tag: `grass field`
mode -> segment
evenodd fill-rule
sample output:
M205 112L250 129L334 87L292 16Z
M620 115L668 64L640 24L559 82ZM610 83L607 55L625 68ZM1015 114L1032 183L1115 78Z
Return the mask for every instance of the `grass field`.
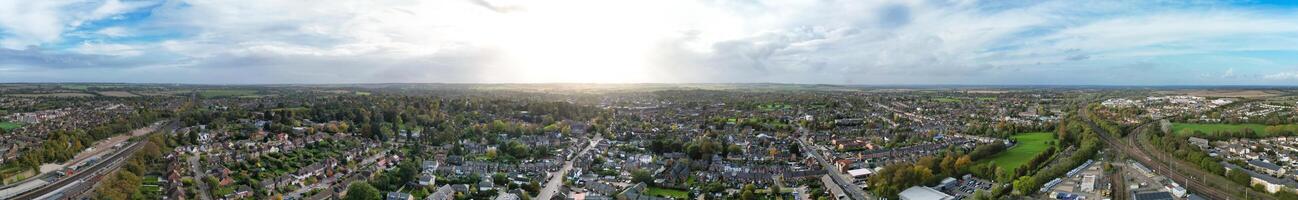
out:
M1044 132L1021 133L1012 137L1018 141L1018 144L1005 151L994 156L991 160L994 164L1003 169L1008 170L1013 170L1025 164L1040 153L1046 150L1049 146L1048 142L1055 141L1054 133Z
M1245 129L1251 129L1260 136L1266 136L1269 134L1265 132L1266 125L1258 124L1201 124L1179 123L1173 123L1172 128L1172 132L1178 135L1190 135L1197 131L1205 133L1224 132L1239 132Z
M938 102L949 103L957 103L962 102L962 100L954 98L946 97L943 97L939 98L935 98L934 100Z
M674 189L667 188L653 187L647 187L645 193L647 195L656 196L667 197L675 199L684 199L688 198L688 194L686 191Z
M104 96L115 97L137 97L139 96L132 93L124 91L101 91L96 93Z
M281 111L300 112L305 112L310 110L309 108L303 107L292 107L288 108L276 108L271 110L274 111Z
M5 121L7 122L0 122L0 129L2 129L6 131L6 132L21 127L21 124L13 123L14 122L9 122Z
M105 88L121 88L125 86L118 85L114 85L94 84L62 84L58 86L66 89L81 90L86 90L90 88L90 87Z
M221 97L232 97L249 96L253 96L257 94L257 91L253 90L248 90L226 89L217 89L213 90L203 90L199 92L199 95L206 98Z
M75 93L69 92L67 93L57 93L35 94L9 94L9 96L24 97L93 97L96 95L84 93Z

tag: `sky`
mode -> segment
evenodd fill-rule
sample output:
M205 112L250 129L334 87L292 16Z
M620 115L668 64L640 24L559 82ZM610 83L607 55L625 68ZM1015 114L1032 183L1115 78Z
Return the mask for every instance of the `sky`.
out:
M1023 0L467 0L0 0L0 82L103 82L233 84L318 83L786 83L833 84L1182 85L1298 85L1298 1Z

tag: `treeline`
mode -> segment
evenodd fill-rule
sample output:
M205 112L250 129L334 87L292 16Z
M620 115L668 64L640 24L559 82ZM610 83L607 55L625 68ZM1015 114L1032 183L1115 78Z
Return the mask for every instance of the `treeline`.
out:
M1014 189L1021 194L1031 194L1039 190L1042 185L1055 178L1063 177L1069 171L1079 166L1096 155L1103 145L1098 138L1092 137L1088 137L1081 140L1081 147L1069 157L1064 160L1058 160L1056 164L1049 167L1045 168L1030 176L1021 176L1014 181Z
M581 122L609 115L606 111L593 107L564 102L532 100L526 98L510 99L504 97L476 98L455 98L391 95L371 95L367 96L331 96L314 98L296 99L304 102L267 104L263 103L245 107L232 107L222 110L199 110L181 117L189 125L206 124L216 128L239 129L251 129L260 128L277 133L294 133L293 127L302 127L306 120L319 123L332 122L323 129L308 128L308 132L316 131L354 133L358 136L383 141L394 139L413 139L418 145L439 145L465 139L482 139L493 145L506 142L497 140L496 134L507 134L512 136L553 132L569 133L578 130L571 130L569 120ZM269 121L262 127L235 126L235 120L248 118ZM409 138L400 138L403 131L416 132L433 137ZM609 128L595 122L586 131L599 131Z
M78 153L100 140L120 134L128 133L135 129L142 128L163 118L169 117L169 114L145 109L140 109L124 118L119 118L92 128L54 131L48 135L46 140L39 145L25 151L16 159L6 163L4 168L15 167L36 170L42 163L57 163L64 162L72 158Z
M1009 188L995 188L985 193L986 197L992 198L1004 196L1012 191L1014 195L1029 195L1038 191L1043 184L1055 178L1062 177L1069 171L1094 157L1103 146L1103 144L1093 130L1089 129L1079 117L1070 114L1068 118L1060 120L1054 127L1058 143L1049 147L1044 151L1036 155L1025 164L1013 170L1002 169L990 162L968 166L968 172L976 176L996 180L1003 183L1011 183ZM975 160L981 160L992 156L1004 150L1004 145L989 144L977 147L969 155ZM1074 149L1074 153L1067 157L1059 157L1063 151L1058 148ZM985 199L978 195L974 199Z
M1215 174L1221 175L1232 182L1245 186L1251 186L1252 189L1258 192L1267 193L1267 190L1259 185L1252 184L1252 177L1246 173L1239 170L1226 170L1221 159L1211 156L1204 152L1198 147L1188 142L1189 137L1179 135L1171 133L1166 133L1158 130L1153 126L1149 126L1146 130L1145 138L1142 139L1149 141L1152 145L1165 153L1170 153L1172 157L1178 158L1186 162L1193 164L1202 170ZM1293 188L1287 188L1272 194L1276 199L1287 200L1298 200L1298 191L1294 191ZM1231 162L1238 166L1246 166L1246 164L1239 160L1231 160Z
M140 141L141 149L131 155L124 163L121 168L105 176L94 190L94 195L96 199L157 199L162 198L161 193L139 190L144 182L144 178L152 175L156 178L166 168L165 163L164 152L169 151L170 147L168 141L168 137L164 134L151 134L144 140Z
M708 159L713 155L727 156L731 153L738 153L743 150L737 145L725 143L725 140L718 139L715 134L709 134L691 139L688 141L683 141L679 138L667 137L661 137L650 141L646 148L648 150L658 154L678 152L684 153L693 159Z
M1260 116L1250 116L1246 119L1238 117L1223 117L1218 109L1205 114L1206 118L1218 120L1216 122L1235 124L1249 123L1271 125L1278 125L1298 123L1298 115L1294 115L1287 112L1275 112ZM1175 121L1182 121L1191 122L1201 120L1200 115L1184 115L1172 119ZM1223 108L1227 106L1223 106L1218 108Z
M1048 132L1055 129L1055 124L1029 125L1022 125L1003 122L993 123L995 124L987 123L972 123L966 127L963 133L967 134L984 136L1002 138L1008 138L1018 133L1037 132Z
M1119 134L1114 137L1125 137L1128 132L1122 131L1127 129L1124 126L1110 121L1106 119L1101 116L1097 115L1093 112L1089 112L1087 118L1092 122L1096 124L1106 132L1110 134ZM1090 104L1087 109L1094 111L1096 110L1100 110L1101 106L1098 104Z
M896 199L898 193L907 188L918 185L931 185L936 183L945 177L954 177L959 175L968 173L968 166L973 165L973 157L966 152L957 148L949 148L937 155L923 157L914 163L908 164L897 164L886 166L867 179L867 183L870 187L872 193L876 195Z
M1268 137L1285 137L1298 135L1298 125L1268 125L1263 128L1263 132L1258 132L1251 128L1246 128L1236 131L1215 131L1207 133L1198 130L1194 130L1191 132L1193 136L1213 140L1227 140L1235 138L1252 138L1254 139Z

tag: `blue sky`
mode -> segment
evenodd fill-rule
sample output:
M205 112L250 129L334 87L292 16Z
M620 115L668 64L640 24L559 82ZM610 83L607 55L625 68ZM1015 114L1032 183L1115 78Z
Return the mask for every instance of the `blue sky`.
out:
M0 82L142 82L248 84L269 83L369 83L384 82L507 83L568 82L624 83L647 82L683 83L756 82L840 84L1072 84L1103 85L1298 85L1298 1L1182 1L852 0L662 0L658 1L584 0L340 0L327 2L242 0L49 0L45 1L0 1Z

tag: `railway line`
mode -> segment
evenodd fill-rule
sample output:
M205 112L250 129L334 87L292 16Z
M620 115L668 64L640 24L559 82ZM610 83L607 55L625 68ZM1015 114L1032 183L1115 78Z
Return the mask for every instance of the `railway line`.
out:
M118 167L124 160L142 147L138 142L132 142L122 150L117 152L102 162L95 163L92 166L70 176L61 178L51 183L30 191L15 196L10 199L70 199L89 189L89 187L83 187L82 184L92 184L95 183L87 180L98 180L109 172Z
M1175 182L1184 186L1192 192L1206 197L1212 199L1240 199L1235 197L1231 191L1227 191L1223 188L1216 187L1208 184L1202 179L1211 177L1216 175L1210 173L1204 172L1194 167L1176 166L1180 169L1185 170L1189 170L1193 173L1200 174L1199 178L1191 177L1173 170L1167 163L1157 161L1145 150L1135 146L1140 143L1136 140L1143 131L1143 127L1150 125L1152 123L1148 122L1139 125L1136 129L1136 133L1127 137L1125 143L1121 138L1116 138L1106 130L1100 127L1092 120L1084 116L1089 116L1088 111L1084 106L1079 109L1087 126L1096 131L1097 133L1110 149L1116 150L1154 171L1157 174L1167 177ZM1274 199L1267 195L1249 195L1249 199ZM1244 189L1249 193L1255 193L1255 191Z

